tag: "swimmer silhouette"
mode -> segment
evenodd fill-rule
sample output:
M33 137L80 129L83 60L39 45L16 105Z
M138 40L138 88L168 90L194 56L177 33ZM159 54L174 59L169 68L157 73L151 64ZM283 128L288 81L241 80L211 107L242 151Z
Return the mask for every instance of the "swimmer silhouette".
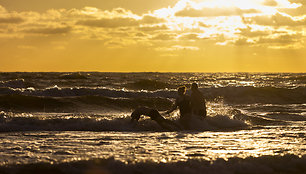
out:
M179 126L170 120L165 119L163 116L161 116L159 112L155 109L150 108L146 107L139 107L132 112L131 117L132 117L131 122L136 122L136 124L142 115L147 116L148 116L153 120L157 122L162 128L172 131L173 129L173 127L180 130L181 129L180 126Z
M207 113L206 109L206 105L204 95L199 91L198 86L196 83L192 83L191 90L191 102L192 112L193 114L198 116L202 119L206 117Z
M186 87L184 86L182 86L178 88L178 96L173 106L170 110L166 112L168 114L172 112L177 109L178 106L180 113L180 117L179 121L182 126L186 129L189 129L190 127L189 123L190 125L191 109L191 105L190 96L186 95Z

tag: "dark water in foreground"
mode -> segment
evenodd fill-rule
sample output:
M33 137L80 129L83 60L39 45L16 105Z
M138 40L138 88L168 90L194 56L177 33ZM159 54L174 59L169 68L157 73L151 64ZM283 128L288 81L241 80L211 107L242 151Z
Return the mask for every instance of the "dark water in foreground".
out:
M129 173L306 173L306 141L305 137L306 119L306 74L230 73L112 73L82 72L80 73L0 73L0 173ZM131 110L140 105L154 107L162 111L169 109L176 95L176 88L181 85L189 86L193 82L197 82L206 97L209 117L205 120L193 119L191 131L175 131L167 132L149 119L142 119L136 128L129 124ZM178 116L177 111L168 118L176 121Z

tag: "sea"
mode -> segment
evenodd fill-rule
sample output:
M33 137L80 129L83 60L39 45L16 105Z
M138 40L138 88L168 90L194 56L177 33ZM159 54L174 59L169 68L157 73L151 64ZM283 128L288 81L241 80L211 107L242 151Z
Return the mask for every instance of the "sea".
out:
M0 174L42 173L73 174L156 174L194 174L198 173L213 174L306 174L306 73L165 73L151 72L129 73L81 72L0 72ZM187 94L190 95L190 87L192 83L197 83L206 100L207 112L207 118L201 120L193 115L190 130L165 130L149 118L144 116L140 120L138 124L130 124L132 110L140 106L155 108L161 112L164 117L178 123L179 115L178 110L166 116L163 112L170 109L177 95L177 88L183 85L187 86Z

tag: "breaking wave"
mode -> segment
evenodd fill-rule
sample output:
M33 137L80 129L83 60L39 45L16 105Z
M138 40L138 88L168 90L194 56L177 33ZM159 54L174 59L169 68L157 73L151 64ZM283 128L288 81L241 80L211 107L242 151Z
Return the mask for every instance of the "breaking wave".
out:
M283 103L287 104L292 103L306 103L306 87L301 87L290 89L286 88L264 87L223 87L221 88L202 88L201 90L205 95L208 100L212 100L216 98L220 97L224 98L224 101L230 103ZM120 90L104 88L88 88L84 87L66 88L60 88L56 86L51 88L41 89L28 88L26 89L17 89L6 87L0 87L0 95L13 94L33 96L63 97L80 96L100 96L118 98L127 98L150 97L175 98L177 95L175 90L165 90L145 91L141 90L136 91L132 90Z
M94 159L88 160L67 162L55 164L43 163L34 164L14 165L4 166L0 167L0 173L44 173L55 174L59 173L64 174L73 173L77 174L88 173L107 173L118 174L122 173L131 174L139 173L150 174L158 173L163 174L173 173L182 174L193 174L200 173L213 174L217 173L228 174L236 173L251 174L280 174L278 173L287 174L304 174L306 170L306 155L300 157L295 155L286 155L284 156L268 156L240 158L237 157L226 160L220 158L212 161L201 159L191 158L186 161L170 162L165 163L159 162L146 161L135 163L125 163L113 158L103 159Z
M0 114L0 132L32 131L167 131L161 128L158 124L147 117L141 119L138 124L132 124L130 121L130 112L123 113L118 115L80 114L60 114L56 116L45 116L43 115L34 117L30 114L13 114L2 111ZM238 113L234 115L220 115L210 116L202 120L194 116L192 118L190 123L191 131L229 131L256 128L257 126L268 125L276 125L274 124L283 125L288 123L285 121L274 119L269 119L257 116L249 116ZM179 124L177 116L173 115L169 118L178 124ZM176 128L173 128L173 131L181 131Z
M144 90L152 90L165 89L170 88L168 89L176 88L177 86L164 82L156 80L146 79L141 79L137 81L132 83L128 83L126 86L131 89Z
M171 107L172 102L166 98L158 98L160 97L152 98L141 97L135 98L115 98L99 96L85 96L63 97L49 97L33 96L19 95L13 94L15 95L0 95L0 109L7 110L26 111L41 112L45 111L52 112L66 112L77 111L88 108L90 109L95 108L123 109L134 109L139 106L146 106L156 108L160 110L164 110Z
M0 81L0 87L15 88L26 88L31 86L30 83L26 83L24 79L14 79L16 80Z

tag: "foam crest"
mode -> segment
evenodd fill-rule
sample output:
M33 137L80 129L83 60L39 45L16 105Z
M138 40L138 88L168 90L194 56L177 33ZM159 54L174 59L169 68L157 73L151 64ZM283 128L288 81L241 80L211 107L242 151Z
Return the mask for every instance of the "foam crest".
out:
M18 165L13 165L0 167L0 173L48 173L52 174L59 173L65 174L72 173L78 174L85 173L110 173L117 174L123 173L130 174L139 173L152 174L156 173L165 174L171 173L184 174L193 174L200 173L213 174L217 173L228 174L234 173L253 174L259 173L264 174L280 174L305 173L306 169L306 156L284 155L286 156L263 156L255 158L256 157L238 158L238 157L225 160L220 158L213 161L201 159L192 158L186 161L168 162L167 163L146 161L135 163L125 163L113 158L76 161L53 164L45 163Z
M1 112L0 117L0 132L32 131L120 131L168 131L161 128L156 122L151 120L147 118L141 119L138 124L131 124L129 115L125 115L121 117L113 118L110 116L106 117L76 116L54 117L56 118L35 117L31 115L13 116ZM225 116L221 116L209 117L207 119L201 120L193 116L190 125L192 131L207 131L205 130L213 131L236 130L245 129L249 126L244 122L240 120L235 120ZM173 131L181 131L174 128ZM179 123L177 120L173 122Z
M1 81L0 82L0 87L4 87L17 88L25 88L29 85L26 84L24 79L14 79L16 80Z
M211 87L213 88L204 88L200 89L208 100L214 100L215 98L222 97L226 103L283 103L287 104L294 103L300 104L301 103L306 103L306 98L305 87L299 87L290 89L288 88L260 87L225 87L217 88ZM162 89L153 91L139 90L131 90L121 89L121 90L110 88L103 88L105 87L97 88L82 87L64 88L56 86L48 88L40 89L28 88L22 89L18 89L7 87L0 87L0 95L11 94L15 94L33 96L63 97L82 96L94 95L107 97L120 98L152 97L175 98L177 97L177 92L174 90Z

